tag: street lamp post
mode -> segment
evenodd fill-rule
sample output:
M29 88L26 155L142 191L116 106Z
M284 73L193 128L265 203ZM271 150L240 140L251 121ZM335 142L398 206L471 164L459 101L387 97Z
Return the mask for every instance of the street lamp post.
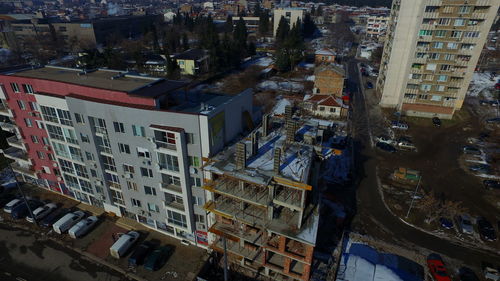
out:
M17 188L23 199L26 205L30 215L33 219L34 223L38 226L38 223L32 211L28 201L18 181L14 171L11 165L11 163L8 163L8 166L11 172L14 176L14 178Z
M415 190L413 194L412 198L408 211L406 215L406 217L407 219L409 215L414 203L415 197L418 191L421 179L421 176L419 176L419 179Z

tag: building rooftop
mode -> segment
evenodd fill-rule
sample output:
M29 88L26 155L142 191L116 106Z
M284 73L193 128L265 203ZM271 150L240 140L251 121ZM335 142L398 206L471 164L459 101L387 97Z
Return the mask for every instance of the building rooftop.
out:
M46 66L41 68L27 69L22 70L9 74L15 76L54 81L96 88L105 89L115 91L126 92L130 94L140 96L155 97L182 87L188 84L183 81L175 81L158 78L128 74L120 71L104 69L91 70L86 72L80 69L67 68L50 66Z
M205 50L201 49L190 49L174 56L174 59L187 60L198 60L206 56L207 55Z

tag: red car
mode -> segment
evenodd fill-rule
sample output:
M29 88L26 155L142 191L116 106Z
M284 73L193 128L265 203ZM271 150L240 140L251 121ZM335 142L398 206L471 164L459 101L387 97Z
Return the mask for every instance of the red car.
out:
M432 276L435 281L452 281L448 274L443 262L442 258L437 254L430 254L427 258L427 264L430 272Z

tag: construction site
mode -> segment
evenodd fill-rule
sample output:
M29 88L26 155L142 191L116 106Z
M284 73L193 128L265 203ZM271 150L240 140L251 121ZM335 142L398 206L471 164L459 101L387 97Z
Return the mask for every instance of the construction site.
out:
M263 118L262 126L210 159L204 166L205 178L204 188L208 191L210 200L203 206L210 214L209 242L212 249L222 253L226 252L229 262L247 275L253 277L269 277L275 280L309 280L319 224L319 191L316 187L319 171L319 164L317 155L325 149L321 144L323 130L318 128L318 124L294 115L291 107L287 105L284 116L278 118L267 115Z

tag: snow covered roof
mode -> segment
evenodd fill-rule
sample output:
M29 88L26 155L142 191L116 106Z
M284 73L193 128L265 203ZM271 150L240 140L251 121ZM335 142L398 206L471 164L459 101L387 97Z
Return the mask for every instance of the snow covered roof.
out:
M335 54L332 50L326 49L322 49L320 50L316 50L315 54L318 55L323 55L334 56Z
M336 101L334 97L331 96L323 100L319 103L319 105L335 107L341 107L341 105Z

